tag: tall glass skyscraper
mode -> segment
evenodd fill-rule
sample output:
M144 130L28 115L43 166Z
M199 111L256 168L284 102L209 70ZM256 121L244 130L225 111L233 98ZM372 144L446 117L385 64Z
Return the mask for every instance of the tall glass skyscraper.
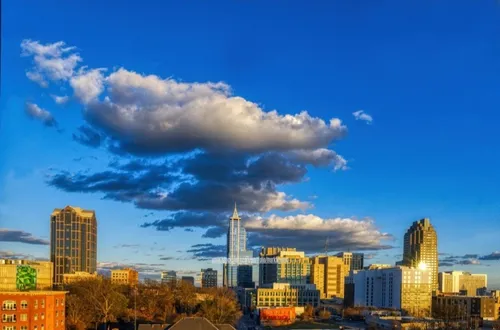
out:
M96 272L97 261L97 222L94 210L85 210L78 207L67 206L63 209L55 209L51 215L51 232L50 249L51 260L54 265L54 285L59 285L63 284L63 274L71 274L77 272L85 272L92 273Z
M241 219L238 214L236 204L235 205L232 217L230 217L229 222L227 238L227 253L228 263L224 267L225 274L224 279L224 286L231 287L251 287L255 284L252 281L252 266L245 263L242 259L253 257L253 252L246 250L247 237L245 228L241 224Z

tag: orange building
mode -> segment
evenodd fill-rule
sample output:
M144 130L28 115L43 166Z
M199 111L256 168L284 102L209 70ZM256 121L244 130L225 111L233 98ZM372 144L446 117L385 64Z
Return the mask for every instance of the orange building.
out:
M280 326L292 324L295 321L296 317L295 307L282 307L280 308L270 308L260 309L260 320L262 325L269 326Z
M0 329L7 330L50 330L65 329L65 298L66 292L62 291L29 291L23 292L20 291L16 292L0 292L0 297L2 318L0 322Z

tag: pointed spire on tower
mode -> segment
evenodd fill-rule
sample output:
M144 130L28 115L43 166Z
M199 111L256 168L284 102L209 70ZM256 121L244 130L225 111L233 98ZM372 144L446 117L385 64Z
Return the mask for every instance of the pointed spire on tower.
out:
M232 219L240 219L239 215L238 214L236 202L235 202L233 214L231 218Z

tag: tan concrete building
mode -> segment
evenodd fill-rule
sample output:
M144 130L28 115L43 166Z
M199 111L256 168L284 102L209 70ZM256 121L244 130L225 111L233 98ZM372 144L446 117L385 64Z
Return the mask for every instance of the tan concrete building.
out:
M52 290L53 281L53 266L52 262L45 261L23 260L0 259L0 291L13 291L20 290L24 291L29 290Z
M93 279L97 279L97 273L92 274L85 272L74 272L76 273L68 274L63 274L63 283L66 284L71 284L79 281Z
M85 210L78 207L67 206L62 209L55 209L52 213L50 218L51 226L51 241L50 248L51 260L54 264L54 285L59 285L63 284L63 274L71 274L75 272L80 272L95 273L97 265L97 222L94 210Z
M438 288L440 292L445 293L453 293L457 294L461 293L470 296L474 296L478 295L476 290L488 287L487 286L487 274L472 274L468 272L456 271L452 271L450 272L440 272L438 276Z
M437 291L438 287L438 243L437 234L429 219L425 218L414 222L404 235L403 266L414 267L424 269L428 269L431 277L432 289Z
M345 267L344 268L344 277L349 276L349 272L352 270L362 270L364 267L364 255L363 253L341 252L336 255L336 256L342 258Z
M139 280L138 273L136 270L128 268L124 268L126 269L112 270L111 273L111 282L115 284L132 285L137 285Z
M471 297L471 296L441 294L432 297L432 310L434 318L448 318L452 319L454 318L466 321L473 319L494 320L498 317L498 312L496 309L496 300L494 297L482 296Z
M311 258L311 283L315 284L318 289L321 293L321 298L331 298L335 297L340 298L344 297L345 266L342 258L334 256L317 256Z
M306 257L304 252L289 248L263 248L259 256L261 261L263 261L263 258L274 259L274 261L268 263L262 262L259 264L259 285L270 285L274 283L289 283L293 285L298 284L306 284L310 283L311 265L310 259Z
M289 283L274 283L271 285L267 285L256 289L256 300L257 308L279 307L302 306L311 305L315 307L319 305L320 299L319 292L313 284L290 285Z

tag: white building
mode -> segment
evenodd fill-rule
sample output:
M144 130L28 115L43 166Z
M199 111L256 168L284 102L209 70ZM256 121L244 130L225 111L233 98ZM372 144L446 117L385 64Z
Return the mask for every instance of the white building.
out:
M379 308L386 308L402 310L411 315L418 316L430 315L432 292L431 277L428 270L399 266L388 268L379 268L367 270L362 270L352 274L352 280L354 284L354 306L369 306Z

